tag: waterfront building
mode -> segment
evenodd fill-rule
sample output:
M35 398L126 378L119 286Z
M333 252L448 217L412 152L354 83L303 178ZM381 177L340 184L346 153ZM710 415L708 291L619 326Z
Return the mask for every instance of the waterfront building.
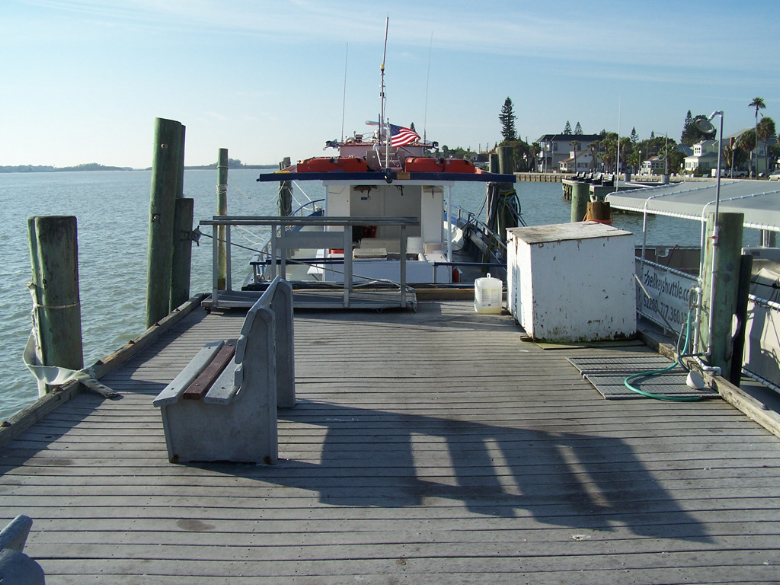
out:
M572 148L572 142L577 141L579 150L588 151L591 143L602 139L601 135L595 134L546 134L539 137L535 142L539 144L540 148L536 161L536 168L537 172L556 172L560 170L560 164L571 156Z

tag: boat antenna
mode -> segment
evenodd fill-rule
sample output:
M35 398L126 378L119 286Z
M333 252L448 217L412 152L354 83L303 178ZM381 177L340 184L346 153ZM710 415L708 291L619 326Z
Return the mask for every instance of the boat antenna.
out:
M386 22L384 44L382 64L380 68L381 74L380 105L380 141L383 129L385 131L386 151L386 167L389 162L389 147L390 139L389 128L386 124L385 115L385 107L386 103L384 78L385 72L385 65L386 57L389 22L389 14L386 18Z
M344 82L343 92L342 109L342 119L341 138L341 142L344 142L345 113L346 90L347 84L347 77L348 55L348 43L346 43L345 65Z
M425 105L424 110L423 140L423 144L427 144L427 117L428 95L430 74L430 70L432 47L433 33L432 31L430 40L429 51L429 57L427 74L426 81Z
M618 122L617 151L617 160L616 175L614 183L615 183L615 192L617 193L619 190L620 161L620 136L622 112L622 94L619 98Z

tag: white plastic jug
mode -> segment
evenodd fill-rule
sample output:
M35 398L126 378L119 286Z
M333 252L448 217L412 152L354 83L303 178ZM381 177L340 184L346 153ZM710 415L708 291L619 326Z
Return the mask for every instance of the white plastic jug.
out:
M502 309L502 280L491 277L489 272L486 277L475 279L474 291L475 297L474 303L475 311L481 313L500 313Z

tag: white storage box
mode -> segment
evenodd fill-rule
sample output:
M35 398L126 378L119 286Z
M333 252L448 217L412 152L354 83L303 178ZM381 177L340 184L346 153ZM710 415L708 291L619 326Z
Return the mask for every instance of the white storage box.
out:
M636 333L634 237L633 233L595 222L583 222L508 229L508 309L532 338L555 343L619 339L632 336Z

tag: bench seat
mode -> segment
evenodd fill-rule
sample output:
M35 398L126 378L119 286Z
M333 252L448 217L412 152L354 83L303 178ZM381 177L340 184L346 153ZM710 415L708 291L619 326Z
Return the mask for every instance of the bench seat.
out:
M206 343L179 374L156 397L153 404L161 409L169 460L174 463L197 461L218 461L275 463L278 457L277 422L277 407L291 407L295 405L292 312L292 290L289 284L277 279L248 312L238 339Z

